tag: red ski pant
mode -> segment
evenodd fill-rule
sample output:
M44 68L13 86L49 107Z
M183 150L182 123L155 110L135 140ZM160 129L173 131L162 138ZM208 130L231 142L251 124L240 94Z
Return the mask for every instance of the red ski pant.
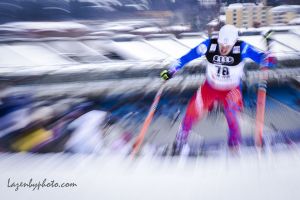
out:
M229 133L228 144L231 146L237 145L241 139L241 135L239 126L238 121L238 113L242 110L243 106L242 97L241 91L239 86L229 90L218 90L211 87L207 81L197 90L189 102L187 108L182 124L181 129L178 133L176 137L176 141L182 143L186 143L188 136L193 125L205 115L213 105L214 102L217 101L223 105L227 122L229 127Z

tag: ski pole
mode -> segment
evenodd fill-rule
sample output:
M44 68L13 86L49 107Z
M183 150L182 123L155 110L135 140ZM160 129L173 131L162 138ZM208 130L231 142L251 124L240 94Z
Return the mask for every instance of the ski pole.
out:
M266 80L264 80L260 83L259 83L257 100L256 115L256 119L255 138L255 145L258 147L262 147L263 141L263 136L264 120L265 108L266 94L267 84Z
M264 77L264 75L258 86L257 102L256 113L256 118L255 137L255 145L258 147L262 147L263 143L263 133L264 123L265 107L266 99L267 81L267 77ZM269 43L270 39L270 34L271 36L272 32L271 30L266 33L263 36L266 42L267 50L270 51L270 47Z
M151 106L147 116L137 137L133 146L133 151L132 149L131 156L133 157L138 153L142 144L146 133L151 122L155 112L160 99L164 88L165 86L166 81L164 81L161 85L155 96L154 100Z

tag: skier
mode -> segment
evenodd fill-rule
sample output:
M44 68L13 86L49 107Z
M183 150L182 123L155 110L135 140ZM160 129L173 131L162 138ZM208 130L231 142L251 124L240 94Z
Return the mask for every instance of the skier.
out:
M227 123L229 127L228 145L233 148L238 147L241 142L241 134L238 122L238 114L243 108L242 94L240 86L241 84L241 79L243 75L244 61L245 58L250 58L264 68L267 67L271 67L276 63L272 63L275 59L269 53L258 50L249 44L238 39L238 31L236 27L232 25L224 25L219 32L218 38L207 39L191 50L185 55L178 59L177 59L176 63L167 70L163 70L160 75L165 81L173 77L176 72L181 69L184 65L192 60L205 55L207 60L206 75L206 79L193 96L189 102L187 107L186 112L179 131L176 136L173 146L173 154L179 154L183 146L187 144L188 136L193 125L199 120L203 118L215 101L220 102L223 106Z

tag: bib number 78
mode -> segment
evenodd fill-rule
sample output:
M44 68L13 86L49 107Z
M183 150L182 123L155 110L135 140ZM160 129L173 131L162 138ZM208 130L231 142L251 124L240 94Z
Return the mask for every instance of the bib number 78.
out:
M221 66L217 65L216 68L217 66L217 76L223 75L224 76L229 76L229 68L226 66Z

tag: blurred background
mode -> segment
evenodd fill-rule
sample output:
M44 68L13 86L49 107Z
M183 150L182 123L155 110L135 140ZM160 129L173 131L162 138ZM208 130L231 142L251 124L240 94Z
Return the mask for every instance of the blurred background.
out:
M98 0L45 0L41 1L29 0L3 0L0 4L0 84L1 88L0 121L0 149L4 152L28 151L33 152L53 152L100 153L106 150L119 152L124 148L126 153L130 151L133 140L139 131L161 82L158 76L161 70L167 68L177 59L207 38L217 34L220 27L225 24L233 24L239 28L241 39L262 50L267 48L262 36L265 31L273 30L271 51L278 60L278 68L266 72L269 81L265 128L266 136L271 135L287 140L298 141L300 132L299 66L300 62L300 5L293 1L244 1L188 0L182 1L162 0ZM153 153L162 148L167 153L177 131L188 100L203 80L205 69L205 60L201 58L193 61L175 78L169 82L165 91L154 119L147 134L145 145ZM227 135L227 125L220 106L216 105L211 114L195 128L195 133L191 135L191 145L195 144L194 155L199 155L204 150L203 145L212 142L223 146ZM249 60L246 65L243 89L246 109L242 116L241 121L244 137L249 145L253 144L254 121L256 108L256 86L261 74L258 70L258 66Z
M268 82L264 132L265 143L274 152L284 152L288 155L299 148L300 131L300 3L296 0L0 0L0 150L4 169L10 165L6 158L14 155L18 152L34 153L23 161L29 163L37 156L46 153L58 153L106 156L121 155L126 157L130 154L133 143L149 110L154 97L161 84L159 76L160 71L170 66L175 60L206 39L215 35L223 24L233 24L239 28L241 39L262 50L267 50L262 34L272 29L271 52L278 60L277 68L261 73L258 66L250 60L246 60L245 75L243 82L243 90L245 109L240 119L244 148L254 148L253 140L255 123L257 84L263 75L267 76ZM206 61L201 58L191 62L173 79L168 81L139 155L169 156L171 147L189 99L204 79ZM221 107L216 104L209 115L194 128L189 140L191 148L187 155L194 158L218 157L227 153L226 141L228 129Z

